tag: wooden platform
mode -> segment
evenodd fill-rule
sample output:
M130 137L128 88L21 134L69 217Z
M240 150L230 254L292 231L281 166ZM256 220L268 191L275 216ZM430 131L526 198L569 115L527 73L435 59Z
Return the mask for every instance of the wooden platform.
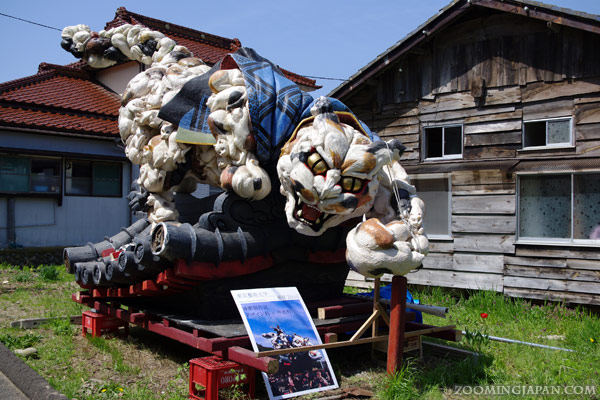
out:
M274 373L279 369L278 359L268 356L260 356L250 349L251 343L241 319L213 321L200 320L180 315L162 313L158 310L139 310L125 306L120 302L125 299L98 298L92 292L82 291L72 295L73 300L95 309L99 313L114 317L211 354L243 364L268 373ZM359 330L370 316L372 304L372 299L358 299L354 297L343 297L329 301L306 304L309 311L315 316L313 320L318 332L327 345L333 334L340 335ZM442 339L456 341L460 340L460 332L451 327L435 327L414 322L414 313L406 313L405 336L410 337L425 335ZM316 316L325 312L322 310L335 310L335 317L320 318ZM337 348L349 344L331 343Z

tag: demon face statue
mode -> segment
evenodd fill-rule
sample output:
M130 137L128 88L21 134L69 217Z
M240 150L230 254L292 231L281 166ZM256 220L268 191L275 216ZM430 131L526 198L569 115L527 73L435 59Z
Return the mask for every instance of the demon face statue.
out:
M313 117L304 121L283 148L277 167L281 192L287 199L285 209L288 225L303 234L313 236L319 235L329 228L361 216L373 217L361 223L349 233L347 240L347 260L350 267L367 276L379 276L384 273L403 275L420 265L424 257L428 244L421 225L424 206L400 165L398 161L405 148L398 140L372 142L362 126L350 113L332 111L330 101L325 98L319 98L311 110Z
M210 69L187 49L160 33L140 26L125 25L98 33L91 32L84 24L63 29L63 47L93 66L104 67L128 58L147 64L149 68L131 80L123 96L119 120L119 129L129 159L140 166L139 184L141 192L131 198L134 206L147 211L150 223L177 222L179 218L172 194L177 191L192 192L198 182L220 187L248 200L262 200L275 188L285 197L285 213L289 227L304 235L319 236L329 229L362 217L362 221L347 236L347 262L350 267L367 276L379 276L384 273L402 275L420 266L429 246L422 227L423 204L398 161L405 147L396 139L389 142L377 141L364 125L338 100L323 98L315 101L283 76L278 67L246 48L231 54Z
M314 236L322 234L329 227L338 225L346 220L364 215L372 208L380 185L380 172L383 166L398 159L404 148L398 141L393 141L388 149L384 142L373 143L357 120L349 113L333 113L329 99L320 98L310 111L314 116L302 124L284 147L277 165L277 170L281 185L281 192L287 199L285 210L288 222L291 227L304 234Z

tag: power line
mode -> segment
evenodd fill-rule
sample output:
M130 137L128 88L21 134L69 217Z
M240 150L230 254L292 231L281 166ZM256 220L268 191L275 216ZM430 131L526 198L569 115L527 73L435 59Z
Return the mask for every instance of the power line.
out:
M2 13L0 13L0 15L10 18L14 19L28 23L36 25L43 27L61 32L62 32L62 30L57 28L46 25L39 23L31 21L17 17Z
M17 17L2 13L0 13L0 15L17 20L31 24L62 32L62 29L60 29L50 26L32 21ZM325 77L302 75L303 76L307 78L316 79L328 80L346 82L349 80L347 79L335 78Z
M324 77L312 76L306 75L302 75L303 77L315 79L331 80L340 81L348 81L348 79L334 78Z

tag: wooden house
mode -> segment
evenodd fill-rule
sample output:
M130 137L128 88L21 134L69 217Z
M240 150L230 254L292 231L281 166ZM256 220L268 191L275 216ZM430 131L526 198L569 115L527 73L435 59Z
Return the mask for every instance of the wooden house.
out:
M118 232L120 228L132 223L127 198L132 183L137 177L137 168L126 159L120 139L117 121L120 104L120 97L130 79L142 70L142 65L132 61L101 69L92 69L80 61L64 66L41 63L37 74L0 84L0 248L12 247L72 246L100 240L108 232ZM188 48L208 65L213 65L223 57L241 47L241 40L225 38L141 15L119 7L113 20L107 22L105 30L125 24L139 24L162 32ZM306 90L317 89L315 81L284 70L286 75ZM204 184L199 197L209 192L208 186ZM57 41L56 52L63 51Z
M384 139L399 138L408 148L401 161L426 203L425 227L431 240L430 253L420 270L408 274L408 283L457 288L495 290L510 296L600 305L600 17L527 0L456 0L383 53L330 93L345 103L368 125ZM368 285L360 276L350 274L354 285Z

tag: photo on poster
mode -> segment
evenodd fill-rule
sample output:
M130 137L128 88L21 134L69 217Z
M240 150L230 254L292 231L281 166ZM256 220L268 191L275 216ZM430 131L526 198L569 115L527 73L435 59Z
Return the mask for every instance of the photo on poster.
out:
M290 288L276 288L237 290L231 291L252 343L254 351L258 352L310 346L322 344L316 328L298 291L294 286ZM306 352L288 353L274 356L279 362L279 371L273 375L262 374L271 400L278 400L338 388L338 384L325 350L315 350Z

